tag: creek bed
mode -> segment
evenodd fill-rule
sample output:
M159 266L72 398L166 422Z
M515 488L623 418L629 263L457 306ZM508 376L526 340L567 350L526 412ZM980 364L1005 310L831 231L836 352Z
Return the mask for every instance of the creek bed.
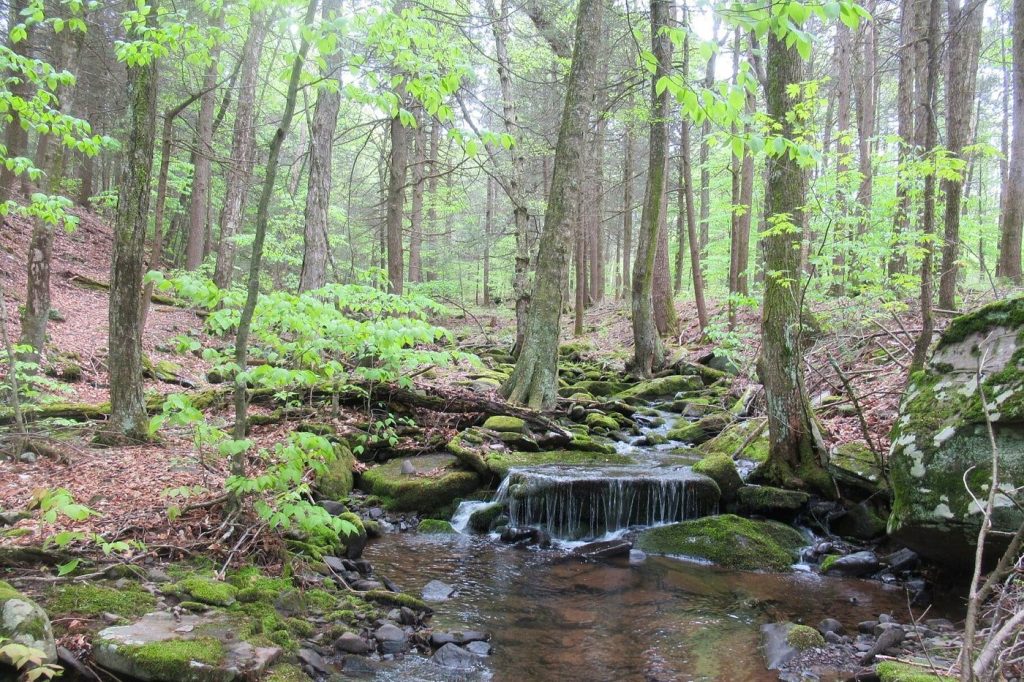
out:
M785 574L738 572L666 557L649 556L643 560L583 563L558 550L545 551L501 545L486 536L394 534L372 541L364 554L381 573L394 576L410 594L417 594L429 580L441 580L457 588L458 593L446 603L437 604L433 624L436 630L481 629L492 633L493 655L485 659L486 668L471 675L447 673L416 655L376 673L379 680L728 680L757 682L778 680L777 673L766 671L759 650L759 624L783 619L814 625L825 617L836 617L849 627L887 612L905 617L906 603L903 589L871 581L838 579L801 571Z

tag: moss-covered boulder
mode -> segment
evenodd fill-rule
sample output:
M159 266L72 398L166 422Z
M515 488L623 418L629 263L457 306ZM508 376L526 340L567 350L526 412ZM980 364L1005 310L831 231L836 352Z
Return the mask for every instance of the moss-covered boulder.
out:
M752 520L729 514L724 514L648 529L638 535L636 547L647 552L683 556L710 561L726 567L747 570L785 571L797 560L799 548L806 544L804 538L793 528L777 522Z
M642 381L629 388L613 395L615 399L632 403L639 402L644 402L661 398L671 398L680 393L687 393L699 391L703 388L703 382L699 376L685 375L673 375L671 376Z
M417 525L417 531L424 534L453 534L456 532L449 521L438 519L424 519Z
M566 397L570 396L576 393L583 393L599 397L608 397L626 390L630 386L626 382L601 380L582 380L559 390L559 395Z
M448 509L456 499L467 496L481 486L477 473L460 467L455 456L447 454L434 454L411 458L416 474L402 474L402 461L396 459L363 472L360 478L360 488L383 499L386 507L398 511L417 511L423 513L431 513Z
M586 415L584 422L589 428L605 432L617 430L619 426L618 422L611 416L598 412L591 412Z
M762 516L787 521L793 521L810 499L807 493L762 485L746 485L737 490L737 499L741 513Z
M222 614L204 615L182 614L177 616L168 612L155 612L130 625L110 627L99 632L93 642L93 656L99 665L117 674L139 680L157 682L227 682L235 680L259 679L268 666L281 655L281 649L274 646L262 646L238 638L237 623Z
M789 630L786 638L787 644L799 651L807 649L821 647L825 646L825 641L822 635L814 628L806 625L794 624Z
M348 523L349 527L339 533L339 540L344 547L344 553L346 557L353 560L359 558L362 554L363 549L365 548L368 536L368 532L361 518L353 512L349 511L341 514L338 518Z
M37 603L30 599L6 582L0 581L0 637L24 645L42 652L47 663L56 663L57 653L54 637L49 619L46 613ZM0 664L5 663L0 656Z
M1011 491L1024 485L1024 296L987 305L974 313L954 319L938 343L924 370L911 375L891 436L892 444L889 459L894 500L887 528L896 539L933 561L956 567L967 567L974 558L973 547L982 517L964 485L964 476L975 497L986 499L991 481L991 457L987 420L980 395L984 392L999 454L999 483L992 522L994 530L1004 532L989 535L994 550L1024 522L1024 513L1010 500ZM981 386L977 379L981 363Z
M887 488L887 483L875 453L864 442L851 441L834 446L829 454L828 470L839 487L844 498L858 501L873 497Z
M723 431L732 421L732 415L724 411L716 411L705 415L694 421L681 421L666 434L669 439L694 444L698 444L708 441Z
M316 486L321 498L332 500L340 500L348 496L354 485L354 476L353 472L356 460L350 448L345 443L334 443L334 449L335 457L328 465L325 471L317 476Z
M512 433L525 433L527 429L525 420L514 416L498 415L493 415L484 422L483 427L492 431Z
M880 682L956 682L957 678L930 671L919 666L913 666L895 661L885 661L876 666L875 671Z
M238 591L234 585L201 575L190 575L178 582L164 587L164 592L207 605L218 606L229 606L235 603Z
M491 530L495 520L501 515L505 508L504 504L498 502L495 502L479 507L470 514L467 525L473 532L485 533Z
M707 476L717 483L721 492L721 501L727 504L734 501L737 492L743 484L734 462L729 456L721 454L712 454L695 463L692 467L693 471Z
M727 426L716 436L698 446L699 451L706 454L724 454L730 457L738 453L738 457L756 462L764 462L768 455L768 432L766 426L766 417L735 422Z

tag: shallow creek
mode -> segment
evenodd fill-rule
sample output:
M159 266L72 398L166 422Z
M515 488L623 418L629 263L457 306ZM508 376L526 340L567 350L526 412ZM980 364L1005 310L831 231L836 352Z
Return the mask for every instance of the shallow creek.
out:
M546 550L500 544L494 535L428 535L392 533L370 543L364 554L379 573L390 576L410 593L418 595L430 580L440 580L459 590L449 601L435 605L433 625L438 630L484 630L492 634L493 654L484 660L484 668L472 674L452 674L415 655L377 673L377 680L708 680L760 682L778 679L777 674L766 670L759 649L759 625L783 619L813 625L830 616L851 625L886 612L901 613L906 609L904 590L876 582L830 578L800 570L787 574L738 572L676 558L643 555L634 551L629 559L585 563L567 554L568 542L557 543L558 533L553 531L558 547ZM653 495L664 523L716 511L710 508L693 514L683 492L674 492L670 482L687 479L691 458L668 453L672 445L655 448L621 445L620 452L632 456L635 465L608 467L608 479L622 478L631 468L640 482L630 502ZM635 515L607 512L622 506L605 501L570 506L574 516L589 508L636 525ZM535 467L521 471L560 477L572 476L571 467ZM649 479L666 479L666 488L650 492ZM580 481L596 477L593 468L580 469ZM564 519L565 502L548 503ZM466 507L454 520L456 527L465 526ZM621 501L622 486L608 488Z

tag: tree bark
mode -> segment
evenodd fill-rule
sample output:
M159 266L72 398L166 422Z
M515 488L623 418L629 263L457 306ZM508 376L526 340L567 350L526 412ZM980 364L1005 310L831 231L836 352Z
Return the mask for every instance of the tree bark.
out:
M233 276L236 249L235 238L241 226L255 155L254 143L256 87L263 47L269 19L266 13L261 12L253 15L241 58L238 99L233 130L231 156L227 171L224 208L217 253L214 280L218 287L225 288L230 286Z
M681 130L680 152L682 157L682 170L684 187L686 198L686 220L689 252L695 304L697 311L699 326L702 332L707 328L708 318L704 294L704 284L693 196L694 198L692 171L692 149L689 125L684 121ZM682 73L687 74L689 69L689 33L684 39ZM688 13L686 13L686 24L689 25Z
M22 125L17 111L13 111L11 121L7 124L4 143L6 149L5 158L13 158L25 155L28 142L28 132ZM0 164L0 203L7 202L13 195L16 176L13 170L8 169L5 164ZM10 96L28 100L32 95L32 85L28 78L11 73L12 79L9 86ZM9 36L10 29L23 22L22 13L29 5L28 0L10 0L7 29ZM7 47L18 57L28 58L30 50L31 28L28 27L29 35L24 39L16 43L9 41Z
M961 158L963 150L971 141L971 130L982 30L982 23L985 0L967 0L962 8L958 0L947 0L949 11L949 27L946 49L947 53L946 108L947 148L952 158ZM956 289L959 272L960 222L962 210L965 171L961 171L961 178L944 178L942 184L945 200L942 260L940 271L939 307L950 310L955 308Z
M604 173L603 171L605 135L608 120L602 116L597 122L592 156L593 164L593 200L587 208L590 218L589 225L588 246L589 276L588 297L590 304L595 304L603 300L605 295L605 244L603 188Z
M623 188L622 260L622 297L628 301L630 297L632 277L631 272L633 225L633 149L632 138L628 127L624 134Z
M710 152L711 119L707 117L702 124L699 156L700 178L700 201L699 248L702 262L706 258L709 241L710 199L710 168L708 164ZM716 53L713 51L707 62L703 86L709 89L713 86L715 81ZM718 37L719 20L716 14L713 25L713 35L712 40L717 41Z
M257 209L255 232L248 276L246 300L241 312L235 343L235 363L240 369L247 366L248 341L259 293L259 277L268 222L270 202L274 192L279 163L279 155L294 116L299 84L310 45L304 34L292 64L285 101L285 108L270 145L265 171L264 181ZM235 378L234 397L235 422L233 435L236 440L244 440L247 430L247 384L243 371ZM232 474L245 475L243 451L232 459ZM304 26L312 25L318 6L318 0L310 0L304 20Z
M387 255L387 270L390 293L399 295L403 293L404 276L403 223L405 192L405 182L408 159L408 133L397 113L390 121L390 152L385 224Z
M524 343L510 378L502 387L502 392L513 404L524 404L535 409L550 409L557 401L558 368L557 364L561 313L572 240L572 208L578 196L583 154L594 96L593 92L604 9L603 0L580 0L577 14L574 49L556 147L550 192L545 213L544 227L539 241L534 294L530 306Z
M832 498L835 493L817 442L813 417L803 384L801 321L802 298L800 252L807 177L796 160L787 154L768 156L765 209L771 228L763 240L766 272L762 318L762 348L758 363L758 373L765 388L769 430L769 457L762 469L763 479L786 487L807 488ZM802 63L795 47L788 46L770 31L767 40L766 71L766 109L770 120L781 126L779 134L792 140L794 129L786 115L798 101L788 89L803 80ZM781 218L788 224L788 230L778 223Z
M423 203L424 196L426 153L426 141L425 130L422 124L414 131L414 158L412 166L413 174L412 199L410 213L409 265L408 278L410 282L418 283L423 281L421 252L422 244Z
M341 45L337 45L333 52L325 56L326 64L323 83L318 91L310 136L308 185L306 201L303 258L300 274L299 291L307 291L322 288L327 282L327 264L330 256L329 231L329 212L333 177L332 166L334 138L341 101L341 90L340 73L343 66L343 54ZM341 14L341 0L324 0L322 11L325 21L331 13Z
M671 337L678 334L678 316L675 309L674 298L669 261L668 230L668 203L669 195L668 186L669 168L667 151L668 147L668 132L666 129L666 162L663 180L657 246L655 259L652 301L656 326L661 337Z
M483 269L483 298L482 305L488 308L492 303L492 298L490 280L490 248L493 229L494 202L496 191L494 178L488 177L486 185L486 200L484 230Z
M1022 247L1022 226L1024 222L1024 0L1013 0L1012 38L1013 90L1012 99L1013 116L1008 177L1004 193L1004 205L1001 224L1001 233L998 274L1018 285L1022 283L1021 251Z
M840 295L846 291L848 275L847 264L847 252L851 245L849 217L848 173L850 166L850 130L851 120L853 41L850 28L840 21L837 30L835 57L835 68L838 74L835 87L837 122L836 143L836 194L838 202L837 214L833 229L833 241L834 247L832 269L832 283L830 290L833 295Z
M649 136L649 156L648 175L637 245L637 253L633 271L631 308L634 343L634 356L629 367L631 372L641 377L649 377L664 365L664 352L656 325L653 298L655 267L660 229L662 225L663 195L665 191L666 151L668 144L667 117L669 113L668 90L657 93L657 83L660 78L669 76L671 69L671 40L661 30L669 24L669 0L650 0L651 18L652 50L657 66L651 81L651 102L652 114Z
M132 439L143 440L147 437L148 421L143 394L141 357L142 353L142 334L140 297L142 290L144 251L149 207L151 178L155 141L155 125L157 101L157 64L154 58L147 63L128 69L129 132L123 155L123 161L115 220L108 317L108 369L111 401L110 440ZM157 15L157 0L150 2L150 21Z
M913 110L915 95L914 75L915 71L916 51L913 44L917 34L915 8L918 0L901 0L899 63L897 100L898 170L896 192L896 205L893 218L893 234L890 246L891 254L888 264L888 273L890 277L903 273L907 267L905 238L910 226L910 180L907 166L911 158L915 137Z
M877 48L875 21L864 21L860 27L861 48L860 73L856 81L856 108L858 134L859 172L861 177L856 201L858 214L857 231L859 236L866 234L871 223L871 215L873 196L873 148L872 139L874 135L876 112L876 60ZM865 9L873 14L875 9L875 0L867 0L864 4Z

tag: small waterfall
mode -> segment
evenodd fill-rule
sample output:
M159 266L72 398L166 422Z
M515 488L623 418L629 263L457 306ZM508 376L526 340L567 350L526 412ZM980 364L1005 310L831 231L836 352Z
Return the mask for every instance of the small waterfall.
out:
M706 478L693 474L688 468L659 468L654 470L635 467L612 468L548 467L512 469L495 495L495 501L508 502L510 525L544 528L553 538L568 540L588 540L636 526L654 526L698 517L716 512L718 491L709 491Z

